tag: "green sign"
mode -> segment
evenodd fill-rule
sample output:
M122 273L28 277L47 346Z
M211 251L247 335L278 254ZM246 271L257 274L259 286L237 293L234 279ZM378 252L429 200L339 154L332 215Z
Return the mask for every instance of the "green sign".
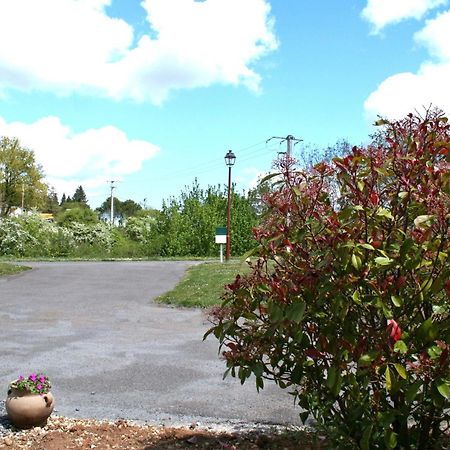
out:
M216 235L225 235L226 237L227 233L227 228L225 227L217 227L216 230Z

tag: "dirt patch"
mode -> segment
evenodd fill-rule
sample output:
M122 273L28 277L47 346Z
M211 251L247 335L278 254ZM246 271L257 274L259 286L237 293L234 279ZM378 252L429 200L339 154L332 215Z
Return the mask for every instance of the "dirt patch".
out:
M182 428L171 428L142 425L122 420L111 422L92 420L69 419L61 417L51 417L46 427L19 431L0 438L0 449L22 449L45 450L80 449L116 449L139 450L155 449L160 450L182 449L205 450L246 450L269 449L291 450L300 448L304 450L325 449L327 444L318 437L304 431L293 431L278 433L272 433L252 431L233 433L222 433L197 428L194 424L190 427Z

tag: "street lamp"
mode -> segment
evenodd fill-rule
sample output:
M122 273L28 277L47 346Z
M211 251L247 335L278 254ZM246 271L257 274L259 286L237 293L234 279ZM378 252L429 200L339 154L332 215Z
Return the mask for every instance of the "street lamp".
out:
M229 150L225 156L225 162L228 167L228 192L227 215L227 229L226 252L226 258L227 262L230 258L231 250L231 169L235 162L236 158L235 154L230 150Z

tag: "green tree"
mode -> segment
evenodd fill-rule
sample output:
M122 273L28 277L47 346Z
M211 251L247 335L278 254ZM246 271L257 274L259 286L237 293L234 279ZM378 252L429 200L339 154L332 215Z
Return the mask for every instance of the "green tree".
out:
M56 218L56 222L61 226L70 226L74 223L88 224L95 224L99 222L98 216L87 204L83 203L76 202L70 201L66 201L62 206L61 210L57 213Z
M217 186L210 186L205 190L200 188L196 179L192 186L186 188L177 199L173 197L164 202L157 223L159 233L164 237L161 252L166 256L212 256L218 254L218 248L214 238L216 227L226 225L227 205L227 190ZM244 194L233 192L232 199L232 255L241 255L251 248L255 243L252 236L251 230L257 223L257 215L248 197Z
M120 223L124 223L127 218L135 216L139 213L142 209L141 205L130 199L125 200L123 202L116 197L114 197L114 219L119 221ZM111 205L111 197L109 197L97 208L97 212L101 215L105 216L110 217Z
M50 187L48 191L47 196L46 203L44 208L44 212L53 213L53 214L57 213L60 209L60 207L57 194L54 188Z
M72 201L75 202L87 204L87 199L86 195L82 186L80 186L82 185L78 186L72 198Z
M15 138L1 137L0 140L0 216L6 216L10 213L12 208L21 206L22 202L26 208L40 208L45 205L47 193L47 187L43 180L44 175L41 166L36 163L34 152L21 146L19 140Z

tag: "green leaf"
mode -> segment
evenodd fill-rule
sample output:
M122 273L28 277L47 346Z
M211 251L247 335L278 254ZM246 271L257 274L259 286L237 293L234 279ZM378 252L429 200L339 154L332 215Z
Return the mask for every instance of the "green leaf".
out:
M364 354L359 358L358 363L359 366L364 367L370 365L371 363L374 359L370 354Z
M379 257L375 258L375 263L378 265L382 266L386 266L392 263L393 261L393 260L387 257Z
M286 317L290 320L294 321L296 323L300 323L303 319L306 306L306 302L295 302L288 306L286 310Z
M369 250L375 250L375 249L371 244L365 243L364 244L360 244L361 247Z
M392 374L389 368L389 366L387 366L385 372L385 383L387 392L391 392L392 388Z
M271 303L269 303L268 311L269 315L271 321L276 322L277 322L283 319L283 311L281 307L272 301Z
M433 215L419 215L421 216L417 216L414 220L414 225L418 228L425 228L430 226L431 224L431 219L435 218L434 217Z
M252 369L253 371L253 372L257 378L262 376L264 371L264 367L263 364L259 363L255 364Z
M407 402L410 403L414 400L420 388L422 383L419 381L414 383L407 389L405 397Z
M272 173L267 175L260 180L259 183L261 185L265 182L277 176L281 175L281 173L277 172L276 173Z
M417 331L418 336L424 341L427 342L433 341L437 338L439 333L437 325L433 322L431 317L430 317L420 325L419 329Z
M403 379L407 379L407 372L405 368L401 364L395 363L394 362L394 366L397 372Z
M440 379L436 381L436 386L439 392L444 398L449 399L450 397L450 382Z
M392 303L397 307L401 307L403 304L403 302L401 298L395 295L392 295L391 298Z
M382 126L390 124L390 122L388 120L380 118L381 119L377 119L374 123L375 126Z
M352 293L352 298L355 303L360 304L361 304L360 296L358 290L355 290L353 294Z
M360 443L361 450L370 450L370 438L372 433L373 427L373 423L365 428L361 438Z
M330 367L332 368L328 369L328 374L326 382L327 386L331 391L334 386L336 381L337 373L337 368L335 367Z
M259 393L259 390L264 388L264 382L262 377L256 377L256 388Z
M362 263L361 258L353 253L351 259L353 267L357 270L360 270Z
M379 208L377 212L377 216L384 217L388 219L393 220L394 219L390 211L384 208Z
M393 431L389 429L385 431L385 436L384 438L386 447L390 449L394 449L397 445L397 433L393 432Z
M402 340L398 340L394 345L394 352L398 352L402 354L406 354L408 350L408 349L404 341Z

